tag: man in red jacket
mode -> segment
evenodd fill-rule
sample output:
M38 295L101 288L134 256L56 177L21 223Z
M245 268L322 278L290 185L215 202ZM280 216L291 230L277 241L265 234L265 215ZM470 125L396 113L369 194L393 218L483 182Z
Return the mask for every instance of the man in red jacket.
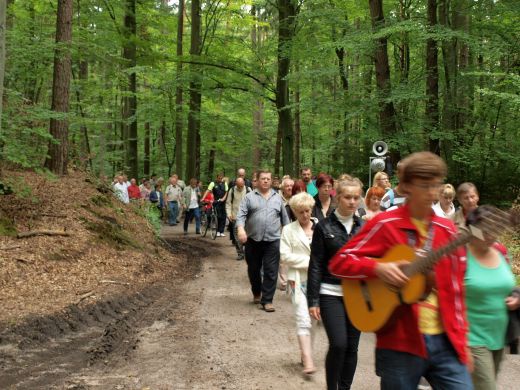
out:
M460 248L441 258L428 276L432 280L434 287L426 299L416 304L400 306L389 323L377 332L376 359L376 374L381 377L381 390L416 390L421 377L425 377L434 389L452 390L472 389L471 379L466 365L470 366L466 343L467 326L464 307L463 282L465 267L464 253ZM396 244L403 244L427 251L444 246L452 240L457 231L453 223L445 218L437 217L432 210L432 205L447 173L447 166L441 158L431 152L419 152L411 155L401 162L400 185L407 195L407 201L404 207L380 214L366 224L363 229L338 252L328 266L332 274L342 278L361 279L379 278L392 286L399 288L407 283L408 278L397 263L380 263L373 259L381 257Z

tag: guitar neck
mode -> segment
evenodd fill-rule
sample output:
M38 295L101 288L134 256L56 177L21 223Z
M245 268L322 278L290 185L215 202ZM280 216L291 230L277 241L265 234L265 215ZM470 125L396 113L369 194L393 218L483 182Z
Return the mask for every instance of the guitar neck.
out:
M432 269L435 264L444 256L450 253L459 247L465 244L471 240L472 234L468 232L464 232L456 239L452 241L447 245L429 253L424 256L418 256L415 261L405 268L404 273L409 277L418 273L424 273Z

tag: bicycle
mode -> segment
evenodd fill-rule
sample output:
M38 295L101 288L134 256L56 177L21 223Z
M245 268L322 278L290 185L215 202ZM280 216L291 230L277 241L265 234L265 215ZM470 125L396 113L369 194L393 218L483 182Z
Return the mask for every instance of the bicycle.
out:
M209 223L209 228L211 231L211 236L213 240L215 240L217 236L218 223L217 212L215 205L218 202L214 202L211 212Z
M207 234L208 230L210 230L211 239L216 240L218 226L217 213L214 202L211 209L211 212L203 211L201 213L201 234L204 238ZM208 204L205 202L204 206Z

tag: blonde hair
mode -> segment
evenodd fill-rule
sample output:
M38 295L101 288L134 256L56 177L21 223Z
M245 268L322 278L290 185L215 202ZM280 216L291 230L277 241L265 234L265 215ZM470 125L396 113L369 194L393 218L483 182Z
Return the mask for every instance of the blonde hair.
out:
M450 184L443 184L445 185L441 186L440 193L441 196L447 196L453 198L455 197L456 191L455 193L455 188Z
M314 199L311 195L306 192L301 192L297 194L293 196L292 196L288 203L292 211L300 210L306 208L312 209L313 208L315 204L315 200Z
M384 176L389 179L389 175L385 172L381 171L379 172L377 172L374 176L372 186L378 186L377 183L378 180L382 178L382 176Z

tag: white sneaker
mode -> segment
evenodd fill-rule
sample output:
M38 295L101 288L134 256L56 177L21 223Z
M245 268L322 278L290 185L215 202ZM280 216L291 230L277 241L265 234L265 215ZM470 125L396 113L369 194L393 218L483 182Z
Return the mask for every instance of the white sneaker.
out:
M226 235L224 233L220 233L220 237L225 237Z
M216 237L221 237L221 233L219 232L217 232Z

